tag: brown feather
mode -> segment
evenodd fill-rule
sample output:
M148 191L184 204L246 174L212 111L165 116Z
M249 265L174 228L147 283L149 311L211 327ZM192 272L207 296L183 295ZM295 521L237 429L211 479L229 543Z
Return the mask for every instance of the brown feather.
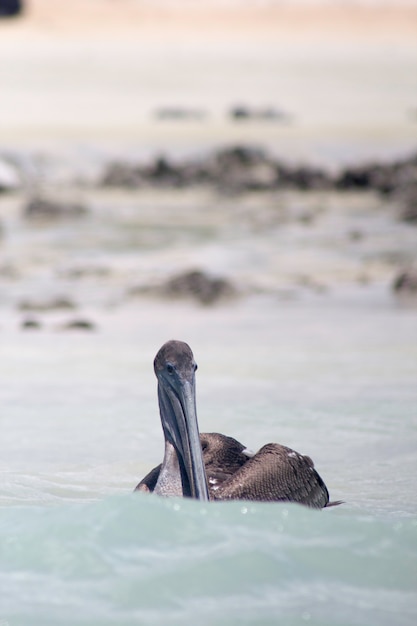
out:
M315 508L331 506L327 489L323 481L314 468L314 464L310 457L302 455L287 447L274 443L266 444L251 458L244 454L245 446L233 438L217 433L201 433L200 438L211 499L222 500L291 501ZM156 484L161 466L161 464L148 473L137 486L135 490L152 492Z

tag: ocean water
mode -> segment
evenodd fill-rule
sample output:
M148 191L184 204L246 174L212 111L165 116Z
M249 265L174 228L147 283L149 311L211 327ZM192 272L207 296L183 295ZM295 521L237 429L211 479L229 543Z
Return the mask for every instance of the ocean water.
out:
M197 502L142 495L125 495L88 503L61 503L57 505L9 508L2 511L2 527L6 534L0 546L2 610L10 624L70 625L188 624L278 624L353 625L416 624L415 590L416 522L410 519L388 520L375 516L329 511L322 513L305 509L296 505L239 503L214 503L204 506Z
M52 317L39 332L19 331L14 315L3 319L1 339L0 576L0 622L3 626L181 624L252 624L377 626L414 625L417 620L417 494L414 483L417 470L417 318L414 310L398 307L385 295L371 296L356 301L328 295L306 303L256 299L211 310L178 304L162 305L144 301L98 316L96 333L58 333ZM197 399L200 430L226 432L254 450L267 441L278 441L311 455L333 498L346 501L342 506L318 512L293 504L236 502L207 504L131 493L138 480L162 458L163 447L152 364L153 356L164 341L173 337L190 342L199 365Z

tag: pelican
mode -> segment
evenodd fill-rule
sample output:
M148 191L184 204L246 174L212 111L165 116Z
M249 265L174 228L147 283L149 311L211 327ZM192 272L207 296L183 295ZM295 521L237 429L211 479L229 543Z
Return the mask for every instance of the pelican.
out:
M163 462L147 474L136 487L135 491L151 492L164 496L181 496L194 498L205 501L222 500L292 501L314 508L322 508L334 505L340 502L329 502L329 494L324 482L315 469L311 459L285 446L275 443L266 444L255 454L251 453L236 439L217 433L199 433L196 411L195 390L195 374L197 367L191 348L184 342L172 340L164 344L158 352L154 361L154 369L158 382L158 397L161 421L165 439L165 449Z

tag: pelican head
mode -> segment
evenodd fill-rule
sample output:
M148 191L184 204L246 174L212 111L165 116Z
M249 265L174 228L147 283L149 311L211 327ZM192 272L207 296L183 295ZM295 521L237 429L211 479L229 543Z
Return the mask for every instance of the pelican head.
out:
M154 369L158 382L158 396L161 420L166 443L171 444L175 450L179 464L183 495L202 500L209 500L207 481L201 446L196 412L195 391L195 372L197 368L192 351L186 343L172 340L163 345L156 355L154 362Z

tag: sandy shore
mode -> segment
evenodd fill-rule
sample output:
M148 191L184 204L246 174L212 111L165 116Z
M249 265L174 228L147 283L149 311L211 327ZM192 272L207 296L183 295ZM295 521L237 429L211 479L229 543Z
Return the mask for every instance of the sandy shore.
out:
M262 40L266 37L285 39L334 40L338 41L342 38L361 40L374 44L391 42L400 45L415 43L417 28L417 2L373 2L338 3L329 1L307 2L283 2L211 1L204 0L197 3L184 0L175 2L127 0L116 2L112 0L74 0L70 3L60 0L33 0L28 2L26 13L22 20L8 25L1 36L17 37L88 36L112 38L142 36L153 38L183 39L184 34L192 38L219 36L225 38L248 37Z
M325 3L257 3L255 8L248 3L181 3L97 0L66 2L59 0L33 0L22 19L1 20L2 93L0 107L0 134L3 148L28 147L35 150L50 144L59 149L83 142L127 149L131 147L154 150L193 150L223 143L264 143L286 157L329 162L401 154L414 148L416 139L417 4L360 5ZM230 107L242 103L251 107L270 106L289 115L290 124L231 124L227 116ZM161 106L193 107L206 113L204 122L159 123L153 113Z

